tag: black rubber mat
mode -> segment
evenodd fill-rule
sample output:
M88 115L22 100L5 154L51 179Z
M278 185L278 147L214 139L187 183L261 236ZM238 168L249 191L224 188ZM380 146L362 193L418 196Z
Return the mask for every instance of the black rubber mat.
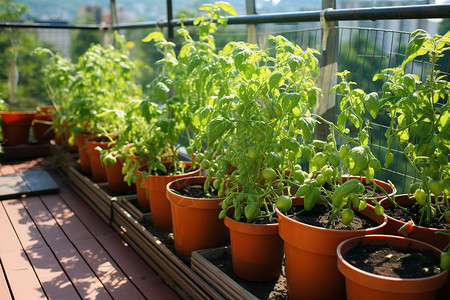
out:
M47 171L43 170L33 170L20 173L0 176L0 200L16 198L26 196L37 195L41 194L54 193L59 191L59 187Z

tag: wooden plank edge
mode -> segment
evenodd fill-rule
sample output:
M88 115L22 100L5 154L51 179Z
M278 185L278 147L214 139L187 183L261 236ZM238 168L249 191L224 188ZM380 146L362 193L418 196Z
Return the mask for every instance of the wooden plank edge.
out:
M160 253L159 249L155 247L151 244L143 242L144 237L130 228L123 225L113 222L121 231L121 236L127 235L131 240L137 244L139 248L141 248L143 253L143 257L150 257L154 261L155 261L161 271L173 281L175 285L180 287L189 297L188 299L207 299L206 295L202 293L198 293L190 282L189 278L187 278L178 272L177 267L172 264L163 253Z
M191 256L191 268L213 287L224 292L224 295L231 297L227 299L242 299L257 300L259 299L247 290L243 289L243 287L237 283L229 276L206 259L201 253L207 253L213 251L225 251L226 247L217 248L194 251Z
M135 220L134 221L128 213L119 206L118 207L118 214L114 213L115 221L122 222L122 224L117 224L125 227L129 235L134 235L138 243L142 243L142 246L146 245L149 250L148 255L154 255L160 257L164 264L171 265L170 271L174 271L181 284L188 283L199 292L208 298L223 299L216 291L191 269L187 266L158 239L154 236L144 227L140 223ZM122 216L118 216L119 213Z

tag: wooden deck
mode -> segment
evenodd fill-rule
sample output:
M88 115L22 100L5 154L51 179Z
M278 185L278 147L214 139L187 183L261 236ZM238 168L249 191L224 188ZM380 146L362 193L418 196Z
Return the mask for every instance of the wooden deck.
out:
M60 187L59 193L17 198L0 201L0 299L134 299L176 299L180 298L121 238L115 231L102 221L88 205L68 187L57 173L49 171ZM24 162L9 163L0 165L0 174L5 175L35 169L45 169L51 166L51 162L42 158Z

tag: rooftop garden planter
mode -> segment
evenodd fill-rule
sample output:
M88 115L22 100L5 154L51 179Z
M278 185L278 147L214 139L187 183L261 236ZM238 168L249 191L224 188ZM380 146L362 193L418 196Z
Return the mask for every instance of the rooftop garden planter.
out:
M325 228L308 224L292 218L292 213L285 214L278 210L279 226L280 235L284 242L286 271L288 294L290 298L299 299L329 299L331 290L335 299L345 299L345 289L344 278L339 272L336 265L336 249L340 242L351 237L376 233L383 233L383 228L386 224L386 216L375 214L374 207L368 206L360 212L366 216L375 221L376 225L363 229L354 230L350 229L339 230L331 228ZM305 199L299 199L299 205L305 205ZM327 287L325 290L322 282L327 282ZM305 207L300 207L296 211L301 211ZM299 214L300 219L303 214Z
M380 202L386 212L388 220L385 230L385 234L400 235L419 240L434 246L443 251L444 251L449 241L448 236L441 234L435 234L438 232L445 232L450 233L450 226L448 226L444 223L440 228L417 225L421 222L419 217L414 221L411 215L404 213L399 216L391 214L391 208L399 213L401 210L395 208L395 206L390 199L386 198ZM397 195L392 199L399 205L411 211L415 204L417 208L416 200L412 196L405 194Z
M418 300L435 299L439 289L448 283L448 270L443 271L434 269L439 268L439 258L442 252L438 249L428 244L412 239L402 237L386 235L368 235L352 238L344 241L337 247L338 265L339 270L346 278L347 300L366 299L411 300L414 299ZM421 263L429 259L435 262L435 267L427 267L428 272L424 271L419 277L396 278L385 275L378 275L369 270L363 270L355 266L353 260L357 261L357 258L349 259L347 255L357 247L363 246L385 246L395 250L399 249L403 252L400 257L394 253L392 255L392 260L401 261L401 266L396 266L397 270L406 269L409 263L418 269L422 268ZM361 259L368 260L372 254L369 247L366 251ZM384 263L390 259L385 258ZM432 257L428 258L428 252ZM378 268L380 268L380 262L378 262ZM398 273L394 269L393 273ZM414 251L420 252L415 254Z
M197 197L193 195L185 195L189 188L194 188L203 192L203 187L206 177L202 176L194 176L192 177L187 177L175 180L167 184L167 198L170 202L171 206L172 219L175 248L176 251L185 256L189 257L193 251L221 246L225 245L228 240L228 231L224 224L224 222L217 217L221 209L219 204L224 199L211 195L205 195L205 197Z
M39 106L37 112L34 117L32 125L33 134L35 139L39 142L47 142L55 138L55 133L53 127L53 117L51 112L55 110L55 106Z
M94 134L88 133L80 133L75 136L74 143L78 150L78 154L79 158L81 171L85 173L90 174L91 172L91 165L89 155L87 151L87 146L86 141L87 139L95 136Z
M2 134L3 138L3 146L13 146L26 144L29 142L29 138L31 126L36 112L7 112L5 111L0 113Z
M111 142L110 138L103 136L99 136L86 139L86 146L91 168L91 173L92 179L96 182L103 182L107 181L106 171L105 167L100 158L100 150L108 148Z
M172 232L172 220L171 205L166 195L166 186L172 181L181 178L193 176L198 176L200 173L200 169L195 169L187 172L182 171L178 174L160 175L153 175L151 174L143 175L143 184L148 193L150 204L150 208L152 213L153 225L156 229L166 232ZM191 163L187 162L182 163L187 171L191 167Z

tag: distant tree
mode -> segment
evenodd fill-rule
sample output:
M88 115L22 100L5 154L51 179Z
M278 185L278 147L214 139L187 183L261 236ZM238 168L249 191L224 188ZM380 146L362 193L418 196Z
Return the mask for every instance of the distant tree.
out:
M46 94L45 90L40 80L39 71L44 63L42 59L34 57L33 50L41 45L36 38L35 31L26 29L1 27L0 30L0 65L5 67L0 68L0 98L5 99L8 104L13 108L19 110L34 109L36 105L41 104L45 102ZM22 15L27 11L28 7L20 3L16 3L10 0L0 2L0 21L19 22Z

